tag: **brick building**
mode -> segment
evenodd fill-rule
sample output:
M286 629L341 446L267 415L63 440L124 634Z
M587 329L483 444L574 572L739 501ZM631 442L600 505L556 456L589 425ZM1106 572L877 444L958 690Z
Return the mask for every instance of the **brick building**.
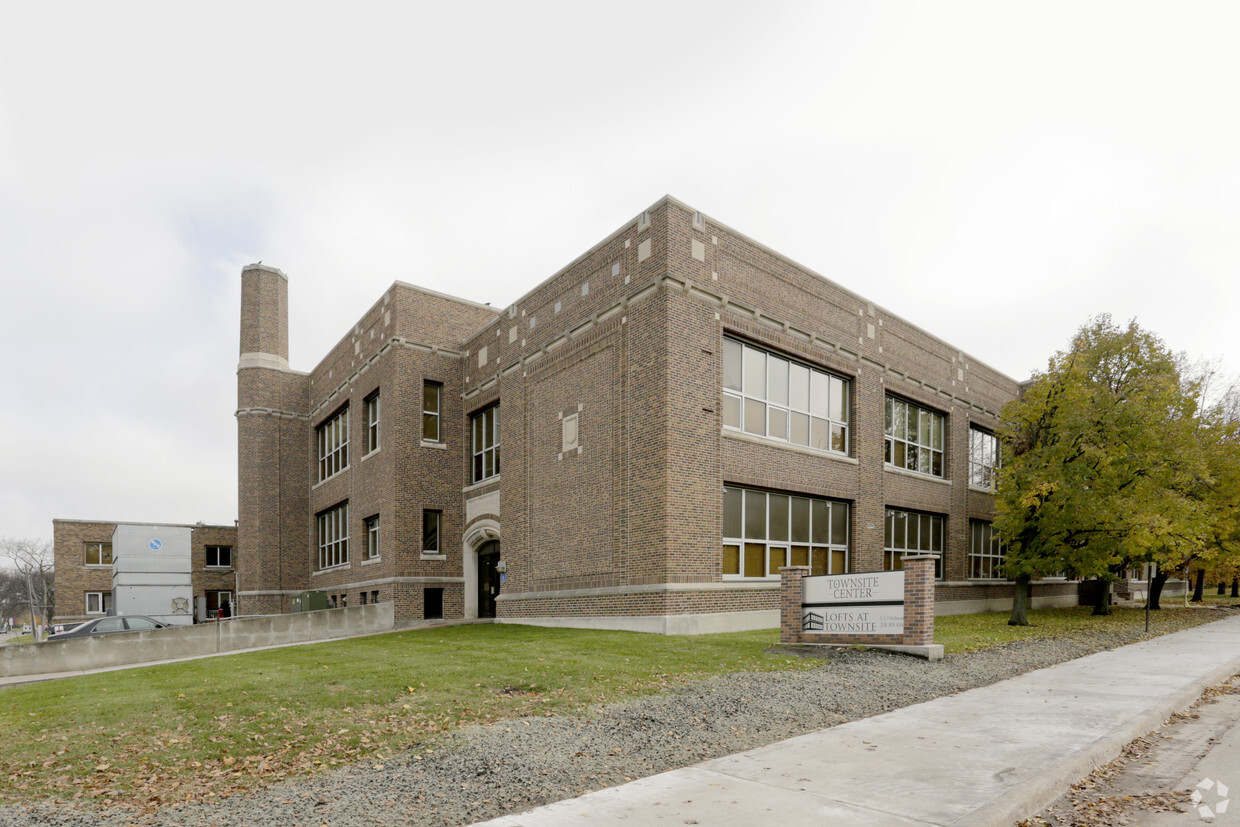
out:
M54 623L69 623L83 621L106 614L113 606L113 537L118 526L146 526L152 524L60 519L53 519L53 534L55 575L55 598ZM208 617L212 617L222 602L233 603L236 587L235 551L237 543L236 526L158 524L164 526L190 530L191 578L195 608L201 602Z
M239 463L238 594L242 613L283 612L300 590L321 590L337 605L394 600L398 619L490 616L517 622L688 632L778 626L779 565L810 565L815 574L899 567L904 552L938 554L936 594L940 614L1009 606L1012 587L1001 579L1002 552L991 530L998 410L1019 391L1017 382L900 318L671 198L664 198L503 311L396 282L309 374L288 367L288 279L277 269L255 264L243 269L238 401ZM1075 583L1035 583L1034 605L1076 603Z

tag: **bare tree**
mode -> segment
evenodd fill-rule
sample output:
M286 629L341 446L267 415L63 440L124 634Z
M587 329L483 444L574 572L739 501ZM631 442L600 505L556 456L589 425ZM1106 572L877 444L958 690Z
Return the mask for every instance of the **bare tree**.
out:
M54 550L51 542L44 540L5 537L0 539L0 557L7 558L19 575L19 598L25 605L30 614L32 631L37 642L42 640L38 619L48 622L54 595Z

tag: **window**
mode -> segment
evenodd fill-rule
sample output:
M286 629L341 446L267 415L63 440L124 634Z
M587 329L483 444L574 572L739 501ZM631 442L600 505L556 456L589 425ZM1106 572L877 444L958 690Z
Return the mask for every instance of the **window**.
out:
M363 557L364 560L371 560L380 558L380 520L378 515L365 519L366 539Z
M365 452L369 453L379 449L380 445L379 433L380 413L380 395L376 392L364 400L364 407L366 419L365 444Z
M849 571L849 508L848 503L818 498L730 487L724 488L722 573L725 578L779 578L779 568L788 565L809 566L813 575L845 573Z
M206 554L205 566L213 568L217 567L224 568L232 567L232 548L227 546L212 546L210 545L205 548Z
M89 566L94 565L111 565L113 561L112 546L110 542L89 542L85 544L85 565Z
M969 434L969 485L994 491L997 483L996 471L1000 466L999 442L993 434L971 427Z
M348 467L348 431L349 419L347 405L319 427L317 431L318 445L319 481L324 480Z
M345 565L349 562L349 536L348 521L349 511L347 502L319 514L317 518L318 538L318 566L319 570Z
M725 427L821 450L845 454L849 453L849 381L842 378L726 337L723 341L723 421Z
M943 438L944 418L942 414L893 397L887 396L886 401L885 440L885 462L895 467L939 477L943 477Z
M970 579L1004 579L1003 566L1005 550L991 523L974 519L970 523Z
M209 618L229 617L232 613L232 596L230 591L218 590L207 590L205 593L205 600L208 619ZM221 609L226 609L222 613Z
M497 476L500 472L500 444L498 404L471 416L472 446L472 481L477 482Z
M437 510L423 510L423 528L422 553L440 553L440 536L442 512Z
M943 516L895 509L886 509L884 548L884 570L902 570L904 555L928 553L937 555L935 566L935 576L940 580L943 576L944 520Z
M423 389L423 440L437 442L441 441L440 417L441 409L441 396L442 386L437 383L429 382L424 382Z
M112 608L112 594L109 590L105 592L85 592L85 613L89 615L98 615L107 614Z

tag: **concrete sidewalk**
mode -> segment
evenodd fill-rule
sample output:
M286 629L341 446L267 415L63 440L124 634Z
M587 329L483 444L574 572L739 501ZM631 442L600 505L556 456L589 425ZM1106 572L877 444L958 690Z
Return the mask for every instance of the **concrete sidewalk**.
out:
M492 827L560 827L564 825L815 825L1009 825L1039 812L1097 765L1111 761L1129 741L1158 727L1172 713L1187 707L1207 688L1240 671L1240 615L1203 626L1053 666L994 684L542 807L485 822Z

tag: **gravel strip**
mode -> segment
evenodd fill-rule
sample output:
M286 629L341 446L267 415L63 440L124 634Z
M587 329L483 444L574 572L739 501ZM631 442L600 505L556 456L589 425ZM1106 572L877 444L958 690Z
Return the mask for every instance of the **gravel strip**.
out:
M822 666L812 671L740 673L694 683L678 690L601 708L590 718L526 717L459 731L431 755L400 754L383 762L365 761L312 778L292 780L253 795L165 808L151 817L118 810L96 811L49 805L0 807L0 827L35 825L110 827L122 825L285 827L289 825L457 825L480 821L774 742L782 739L962 691L1137 640L1141 629L1075 638L1019 642L971 654L951 655L936 663L873 650L829 650L820 654Z

